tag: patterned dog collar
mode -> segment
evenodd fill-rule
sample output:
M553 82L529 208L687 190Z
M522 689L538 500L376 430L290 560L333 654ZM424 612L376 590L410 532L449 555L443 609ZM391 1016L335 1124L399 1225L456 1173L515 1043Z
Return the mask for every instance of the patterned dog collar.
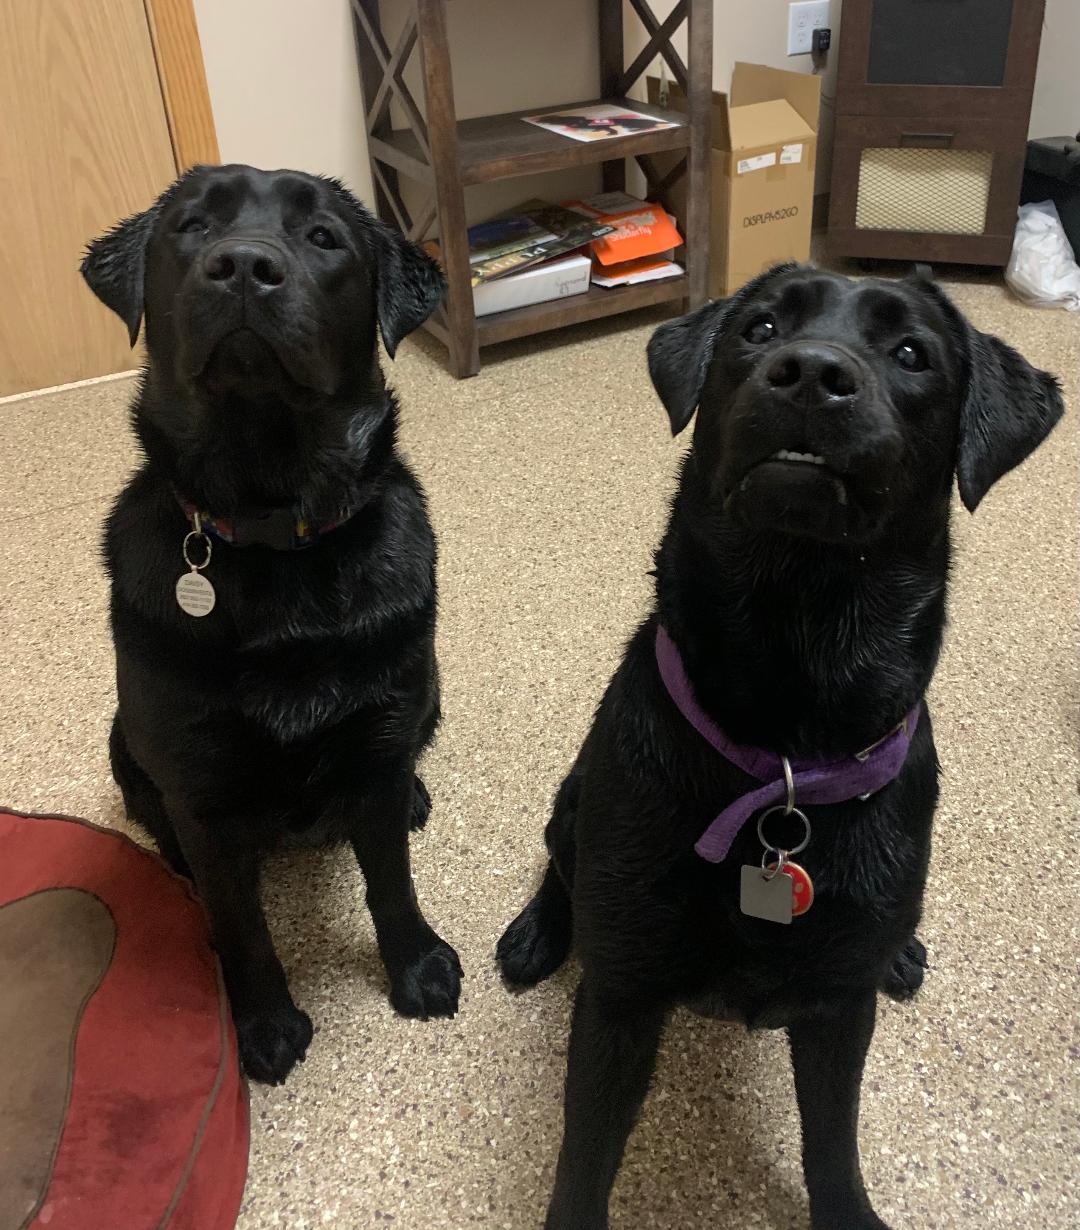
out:
M192 526L196 526L196 516L202 532L238 547L265 546L275 550L288 551L303 549L312 545L323 535L339 527L351 518L356 509L346 509L336 520L316 526L290 509L278 508L245 512L232 517L220 517L203 510L178 494L176 498Z

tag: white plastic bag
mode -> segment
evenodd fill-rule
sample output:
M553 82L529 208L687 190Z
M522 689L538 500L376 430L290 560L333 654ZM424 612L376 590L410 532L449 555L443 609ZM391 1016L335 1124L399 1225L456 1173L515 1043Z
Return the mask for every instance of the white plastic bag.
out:
M1072 311L1080 311L1080 267L1075 260L1056 207L1052 200L1020 206L1011 257L1005 274L1006 281L1019 298L1033 306L1046 307L1063 307Z

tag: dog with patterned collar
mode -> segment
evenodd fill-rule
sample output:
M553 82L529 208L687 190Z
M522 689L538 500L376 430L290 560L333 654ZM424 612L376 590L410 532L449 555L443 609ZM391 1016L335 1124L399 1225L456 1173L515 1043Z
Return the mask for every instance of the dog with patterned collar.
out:
M546 835L550 857L541 887L499 942L498 959L508 983L529 986L555 971L573 944L583 965L569 1044L564 1133L546 1230L604 1230L610 1192L632 1124L648 1089L666 1016L678 1003L755 1028L787 1029L802 1125L804 1169L814 1230L884 1230L862 1182L857 1146L859 1088L880 989L904 999L920 985L926 952L915 936L928 866L938 767L925 695L937 661L945 616L951 487L972 512L992 485L1043 441L1063 411L1057 383L1003 343L972 328L936 286L925 280L855 282L804 267L784 266L656 332L649 345L649 370L676 434L698 417L657 561L654 608L631 640L556 802Z
M93 292L126 323L133 345L144 319L147 360L131 413L145 461L115 502L105 535L119 703L110 741L112 769L130 816L148 830L174 868L192 878L208 912L231 1003L243 1066L252 1078L279 1083L306 1054L313 1023L294 1002L259 903L259 866L265 851L284 843L348 842L360 865L395 1008L413 1018L454 1015L462 975L457 955L423 917L410 876L409 833L426 821L431 800L415 769L439 722L439 686L434 649L436 545L422 488L396 448L397 403L379 365L378 334L388 354L433 311L445 290L441 271L418 247L373 217L340 183L301 173L230 166L191 169L149 207L90 244L82 271Z

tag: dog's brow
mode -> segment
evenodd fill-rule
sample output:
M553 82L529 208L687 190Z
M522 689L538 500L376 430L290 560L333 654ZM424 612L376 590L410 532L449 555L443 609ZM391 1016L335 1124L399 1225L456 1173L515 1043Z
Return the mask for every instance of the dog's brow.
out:
M782 290L779 309L782 314L801 322L806 316L822 311L831 283L825 278L801 278L786 284Z
M317 194L313 185L305 180L290 178L279 181L279 187L282 193L286 207L300 211L309 212L315 209L318 203Z
M882 288L867 288L863 293L859 304L860 314L870 318L873 324L887 328L897 328L905 324L910 318L911 313L908 305L900 295Z
M208 185L203 200L203 204L206 209L224 218L234 217L238 209L242 188L242 181L236 178L227 180L218 179Z

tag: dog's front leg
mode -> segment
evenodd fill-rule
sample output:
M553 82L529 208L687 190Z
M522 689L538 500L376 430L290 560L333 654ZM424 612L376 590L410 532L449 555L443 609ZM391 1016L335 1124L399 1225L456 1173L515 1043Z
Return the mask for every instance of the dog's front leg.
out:
M811 1223L815 1230L888 1230L885 1224L873 1211L862 1180L857 1137L860 1088L865 1058L875 1025L875 992L871 990L827 1013L799 1020L788 1027L796 1091L802 1126L804 1172L810 1200Z
M249 1077L273 1084L282 1083L297 1062L303 1059L312 1036L311 1018L296 1007L289 992L285 972L274 949L260 901L258 855L250 842L229 839L226 826L195 816L181 804L168 807L179 843L209 916L213 942L218 953L232 1009L241 1060Z
M608 1225L608 1201L625 1145L651 1080L666 1013L660 1003L606 1002L583 981L578 990L570 1038L565 1097L565 1131L557 1168L555 1187L546 1222L546 1230L604 1230Z
M424 918L417 899L411 875L409 851L409 834L415 813L415 795L418 780L411 768L365 800L352 833L352 844L367 887L367 902L375 926L380 952L389 976L391 1004L404 1015L424 1019L434 1016L453 1016L458 1006L462 969L456 951L444 942Z

